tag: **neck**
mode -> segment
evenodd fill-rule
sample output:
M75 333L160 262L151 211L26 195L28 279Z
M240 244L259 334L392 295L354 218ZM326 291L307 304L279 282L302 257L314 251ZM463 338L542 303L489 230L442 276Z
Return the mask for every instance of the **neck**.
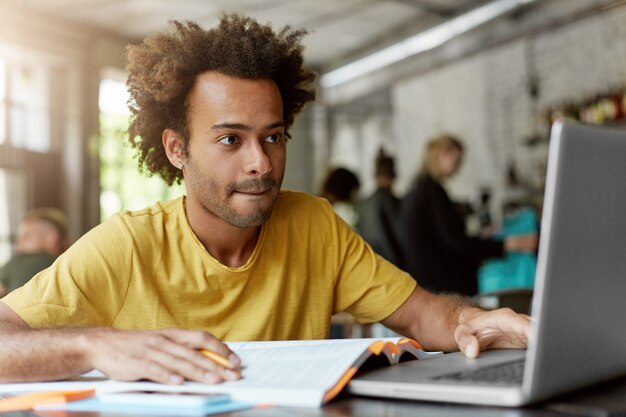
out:
M242 228L230 225L222 219L207 210L197 202L187 197L185 200L185 210L190 227L208 252L221 263L229 267L239 267L245 264L252 254L254 250L260 234L261 226L257 226L248 228Z

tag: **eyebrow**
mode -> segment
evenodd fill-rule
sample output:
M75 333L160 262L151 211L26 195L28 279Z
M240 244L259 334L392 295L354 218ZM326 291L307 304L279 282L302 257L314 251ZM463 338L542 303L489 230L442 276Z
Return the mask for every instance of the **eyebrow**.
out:
M225 123L220 123L212 126L211 129L212 131L229 130L236 130L249 131L253 130L251 126L239 123L223 122ZM280 121L264 126L262 130L269 130L281 127L285 127L284 121Z

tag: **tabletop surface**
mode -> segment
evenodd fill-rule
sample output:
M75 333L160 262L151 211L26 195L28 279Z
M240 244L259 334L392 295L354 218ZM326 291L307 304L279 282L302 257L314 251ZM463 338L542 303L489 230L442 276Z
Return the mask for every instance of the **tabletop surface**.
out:
M367 417L421 417L475 417L549 417L580 416L601 417L626 416L626 377L624 377L585 389L560 396L544 402L519 408L491 407L462 405L458 404L372 398L343 394L322 408L296 408L278 407L253 409L223 414L219 416L244 417L342 417L350 416ZM0 414L7 417L59 417L58 413L9 412ZM115 413L65 412L62 417L104 417L123 416Z

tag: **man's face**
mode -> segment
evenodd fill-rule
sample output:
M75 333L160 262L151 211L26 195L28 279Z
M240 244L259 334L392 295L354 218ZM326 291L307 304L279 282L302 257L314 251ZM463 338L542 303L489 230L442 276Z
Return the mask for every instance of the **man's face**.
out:
M53 227L46 223L36 219L26 219L21 222L18 229L15 244L15 248L18 253L29 253L44 252L55 253L55 246L58 241L58 233Z
M189 106L188 119L190 139L185 160L184 175L188 198L200 204L203 208L231 225L244 228L258 226L264 223L270 215L282 183L286 162L285 130L281 95L275 83L268 79L249 80L232 77L214 72L206 72L198 77L188 99Z
M462 152L455 148L450 150L441 149L438 156L438 160L439 168L441 174L445 179L455 174L459 169L461 164L462 158Z

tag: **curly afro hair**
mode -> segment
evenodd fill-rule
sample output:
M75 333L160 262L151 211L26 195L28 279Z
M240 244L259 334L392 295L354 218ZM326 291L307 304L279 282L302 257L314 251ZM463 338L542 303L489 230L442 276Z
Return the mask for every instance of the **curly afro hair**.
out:
M193 22L170 21L170 31L148 37L139 45L127 46L127 85L130 95L128 106L131 112L129 131L130 144L138 151L139 170L162 176L166 184L181 183L183 173L170 164L162 144L162 132L167 128L175 130L183 139L183 151L186 156L189 137L187 126L187 107L186 98L199 74L208 71L216 71L225 75L248 79L270 78L275 82L281 94L283 103L283 116L287 129L292 125L296 114L301 111L305 104L315 98L314 80L316 74L303 66L303 47L300 42L306 31L293 29L287 26L276 32L268 25L262 25L247 16L224 14L216 28L205 30Z

